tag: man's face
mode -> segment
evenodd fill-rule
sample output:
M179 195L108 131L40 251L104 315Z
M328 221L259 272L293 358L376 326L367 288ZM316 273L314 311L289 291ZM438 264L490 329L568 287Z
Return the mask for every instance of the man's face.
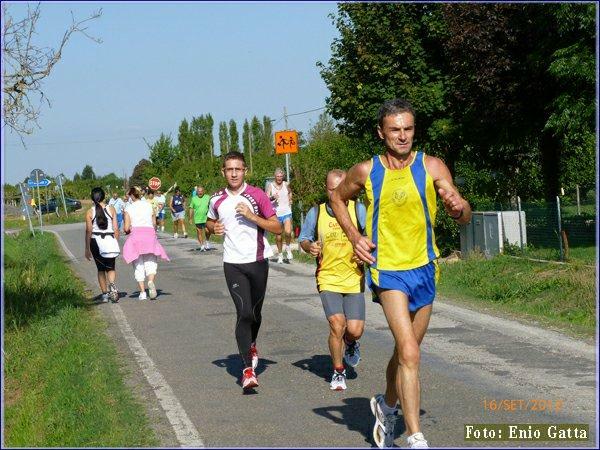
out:
M383 127L378 127L378 134L384 141L385 147L391 152L401 156L405 156L411 153L415 129L414 118L412 114L408 112L403 112L396 114L385 116L383 120Z
M226 178L229 188L233 190L237 190L243 184L246 171L244 164L240 159L230 159L225 162L225 165L222 169L222 175Z
M282 183L284 178L284 174L280 172L277 172L275 175L275 180L277 184L281 184Z
M204 189L202 187L198 187L196 190L197 196L202 197L204 194Z
M340 177L340 176L335 174L331 174L327 176L326 185L327 194L330 201L333 192L342 181L343 181L344 177Z
M116 192L114 192L112 196L114 200L115 198L115 201L118 197L118 193Z

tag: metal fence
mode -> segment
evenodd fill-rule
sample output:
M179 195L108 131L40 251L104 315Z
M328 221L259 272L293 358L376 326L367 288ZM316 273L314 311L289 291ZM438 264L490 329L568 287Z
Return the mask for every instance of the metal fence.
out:
M557 197L555 201L549 202L522 203L517 196L512 203L477 205L476 211L496 212L498 213L498 234L500 242L498 249L503 253L542 259L563 261L572 260L580 260L587 263L595 263L595 255L597 219L595 194L582 199L565 196ZM476 246L486 254L490 253L487 242L484 248L475 241ZM476 237L476 230L470 233Z

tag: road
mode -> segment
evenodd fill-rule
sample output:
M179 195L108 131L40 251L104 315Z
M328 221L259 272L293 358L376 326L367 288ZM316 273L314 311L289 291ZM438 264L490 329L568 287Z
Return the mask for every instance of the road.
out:
M384 389L384 370L394 345L380 306L367 300L367 329L361 341L362 360L357 369L349 371L348 390L342 393L329 391L330 365L327 346L328 328L315 287L312 266L295 262L281 266L272 262L258 343L261 361L257 370L260 385L253 394L243 395L238 380L242 368L233 334L235 311L222 274L222 251L198 252L194 240L174 239L163 233L161 241L172 261L160 263L157 279L158 300L140 302L132 268L119 259L117 265L119 289L122 297L118 304L96 304L109 323L108 332L127 361L128 382L143 401L164 446L273 447L372 447L369 398ZM437 299L430 327L422 346L421 384L422 388L421 424L430 445L438 447L499 446L596 446L596 354L594 345L553 332L460 307ZM464 425L472 423L505 424L549 423L589 424L590 434L587 442L464 441ZM98 293L95 266L83 258L83 228L80 223L50 227L62 240L76 273L85 281L94 296ZM406 447L403 425L398 426L396 444ZM543 405L552 411L539 411Z

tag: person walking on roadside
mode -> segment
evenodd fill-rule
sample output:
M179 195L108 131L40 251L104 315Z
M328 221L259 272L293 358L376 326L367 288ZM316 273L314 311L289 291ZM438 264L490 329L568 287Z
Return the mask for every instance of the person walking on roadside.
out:
M91 198L95 205L86 212L85 257L89 262L93 258L97 268L98 282L102 293L101 301L105 303L109 301L116 303L120 299L116 283L115 261L120 251L118 243L119 229L116 216L117 212L113 206L104 206L105 191L97 186L91 190Z
M258 363L258 353L256 343L262 319L261 313L266 289L269 265L268 258L274 254L265 236L266 231L277 234L282 233L282 227L266 194L259 188L246 184L245 179L247 168L243 153L233 151L226 154L223 159L222 172L228 185L214 194L210 200L207 224L207 228L211 234L224 235L223 252L223 265L226 282L236 309L237 318L235 326L235 335L239 352L244 364L241 381L244 390L257 387L258 383L255 371Z
M275 180L268 185L267 194L276 210L277 218L283 226L283 235L276 235L276 244L278 251L278 263L289 262L294 258L291 250L292 222L292 212L291 208L292 200L292 192L287 181L284 181L284 170L278 167L274 172ZM286 257L284 258L282 249L284 237L286 244Z
M356 367L360 361L359 339L363 335L365 318L364 279L362 263L354 256L352 245L338 223L328 201L310 209L302 226L299 238L299 243L303 250L317 258L316 280L324 311L330 327L328 342L333 366L333 372L330 386L331 390L346 390L346 372L342 359L351 367ZM349 199L347 209L353 224L360 230L365 230L366 211L364 205ZM326 183L327 197L331 198L332 193L347 174L342 170L334 169L327 174Z
M164 232L164 223L166 199L164 195L161 190L157 190L154 196L154 200L156 204L157 213L156 214L156 230L159 231Z
M167 254L157 239L155 228L156 222L150 202L141 200L142 192L139 187L135 186L128 190L132 203L125 209L124 230L128 236L123 248L123 257L127 264L133 264L135 279L138 283L140 289L139 300L155 299L158 295L155 283L158 265L158 256L164 260L169 261ZM145 285L146 278L148 282L148 295L146 294Z
M185 200L179 188L176 188L170 202L170 208L172 213L174 228L174 233L173 237L178 239L178 232L181 228L183 238L187 238L187 233L185 227Z
M206 228L207 217L209 206L210 196L205 193L203 186L196 186L196 194L192 198L189 205L189 216L190 224L195 224L198 242L200 243L200 251L206 251L210 249L209 239L210 234Z
M367 283L374 294L374 301L380 303L395 341L395 350L387 366L385 395L376 395L371 400L371 409L375 417L373 436L377 447L392 447L394 443L394 429L398 412L396 404L399 400L406 427L410 448L429 448L419 423L420 399L419 367L420 363L420 346L429 324L439 271L437 264L438 252L433 229L437 212L436 193L440 196L447 214L459 224L467 224L471 218L470 204L462 198L454 184L449 170L442 160L412 149L416 116L411 104L401 98L385 102L379 109L377 132L385 147L385 153L353 166L331 197L331 205L340 225L352 243L355 255L369 266L366 272ZM365 188L367 199L367 237L363 236L352 221L345 203Z
M119 231L122 231L123 227L123 215L125 204L119 196L117 191L112 193L112 197L109 201L108 206L112 206L115 209L118 226Z

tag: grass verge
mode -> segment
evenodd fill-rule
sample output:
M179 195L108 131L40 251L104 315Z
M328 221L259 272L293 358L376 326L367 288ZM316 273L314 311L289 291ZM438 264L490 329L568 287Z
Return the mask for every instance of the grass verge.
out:
M13 447L124 447L155 446L159 443L144 414L144 410L124 383L124 363L120 360L114 345L105 332L107 325L97 312L86 306L91 303L84 296L84 286L73 274L60 255L54 237L49 233L32 237L26 231L18 235L5 237L5 333L4 340L5 402L4 409L5 445Z
M74 212L70 212L68 216L64 216L64 212L60 217L54 214L44 214L42 217L43 226L60 224L84 222L85 220L85 214L88 208L83 208ZM3 223L4 229L29 229L29 223L27 219L23 220L22 217L5 217ZM33 215L31 218L33 227L37 229L39 226L39 216Z
M465 260L440 264L441 275L438 290L439 294L448 298L490 308L494 310L559 328L576 335L590 337L594 335L596 323L595 304L595 268L576 263L563 265L522 260L500 255L488 260L480 256L475 255Z

